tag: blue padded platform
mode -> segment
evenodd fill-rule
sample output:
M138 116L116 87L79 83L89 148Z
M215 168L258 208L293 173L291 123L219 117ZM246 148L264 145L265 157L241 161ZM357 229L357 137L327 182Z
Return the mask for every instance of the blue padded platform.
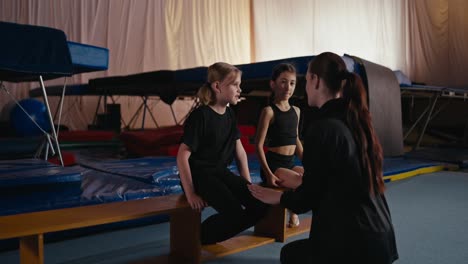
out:
M0 22L0 36L2 36L0 43L0 81L18 82L39 81L45 98L46 108L48 116L48 120L51 125L50 133L42 131L52 137L60 161L63 166L63 161L55 127L53 125L54 119L51 115L50 106L48 102L43 80L69 76L76 74L107 69L108 65L108 49L90 46L73 42L67 42L65 33L57 29L45 27L4 22ZM62 97L60 105L64 102Z
M4 22L0 22L0 34L3 38L0 42L0 80L15 82L30 81L37 81L40 74L44 79L50 79L88 72L107 70L109 61L109 50L105 48L68 41L63 31L56 29L45 27ZM82 95L90 93L90 88L77 85L67 89L67 94ZM61 95L63 86L57 86L46 89L48 93L49 89L53 95ZM43 96L41 88L36 88L31 91L32 96Z
M109 49L69 41L67 42L71 57L73 70L73 74L84 73L89 72L106 70L108 69L109 55ZM65 95L76 95L80 96L87 95L100 95L99 91L93 89L87 84L76 84L72 85L67 85ZM50 86L46 87L47 94L51 96L62 96L63 85L58 85L56 86ZM29 90L29 97L38 97L42 96L42 89L40 87Z
M67 44L69 49L73 70L72 68L73 74L106 70L108 69L109 55L109 50L105 48L68 41ZM93 89L87 84L67 85L65 95L100 95L99 91ZM62 96L63 84L58 86L52 86L46 87L47 94L53 96ZM37 88L31 89L29 93L30 97L36 97L43 96L41 87Z
M161 70L123 76L114 76L92 79L88 82L92 89L97 89L101 94L114 95L160 96L161 100L168 104L172 104L179 95L195 95L198 89L206 81L207 71L207 67L202 66L193 68L176 70ZM280 63L291 63L295 65L298 75L298 84L295 95L302 96L304 93L305 74L309 63L315 56L304 56L298 57L236 65L243 73L242 78L242 94L247 95L255 90L266 91L270 91L269 83L271 76L271 72L274 66ZM352 57L344 56L345 61L349 70L354 71L359 74L359 68L355 65Z
M109 53L109 49L100 47L69 41L67 42L70 53L73 69L74 74L97 71L108 70Z
M0 22L0 34L3 38L0 42L0 80L14 82L37 81L37 77L40 75L46 80L87 72L106 70L108 67L108 49L74 42L67 42L65 33L60 30L52 28L38 26L4 22Z
M39 74L45 79L51 79L66 76L71 76L73 72L72 61L64 32L60 30L52 28L4 22L0 22L0 36L2 36L0 43L0 80L13 82L36 81Z
M73 85L67 85L65 91L65 95L68 96L75 96L96 95L100 95L100 94L97 90L93 89L87 84L77 84ZM63 91L63 85L59 85L57 86L50 86L46 87L46 91L49 97L50 96L61 96ZM42 90L40 87L32 89L29 92L29 96L32 97L39 97L43 96Z
M198 68L188 69L179 71L162 70L129 75L125 76L115 76L92 79L89 82L90 87L95 90L104 95L123 95L146 96L159 96L164 103L172 104L179 95L194 95L203 82L201 79L205 79L207 74L206 67L200 67ZM179 80L176 78L188 78Z
M441 86L437 86L423 85L413 84L409 85L400 83L400 87L402 90L411 91L432 92L442 92L458 94L464 95L468 93L468 87L466 88Z
M296 57L284 59L273 60L246 64L236 65L243 73L242 78L247 80L254 79L270 79L273 67L278 64L283 63L292 63L296 67L297 75L305 75L308 67L308 63L316 56L303 56L301 57Z

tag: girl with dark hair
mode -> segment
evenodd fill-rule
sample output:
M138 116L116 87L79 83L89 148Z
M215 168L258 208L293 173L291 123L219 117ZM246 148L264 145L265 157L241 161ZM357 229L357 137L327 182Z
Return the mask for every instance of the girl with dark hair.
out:
M382 172L383 154L371 121L365 88L359 76L346 70L345 64L341 57L333 53L327 52L319 55L310 62L306 77L306 88L308 105L319 107L319 117L310 123L304 141L303 163L305 171L301 185L294 190L282 192L254 185L248 186L254 196L265 203L274 204L280 203L296 213L304 213L312 209L313 217L309 238L292 242L284 246L281 252L281 263L341 263L350 262L376 264L390 264L398 258L394 232L389 210L384 194L385 189Z
M181 182L186 198L193 209L200 211L208 204L219 213L210 216L201 224L201 244L211 244L225 240L254 225L264 214L268 206L253 197L246 186L251 183L246 153L240 140L240 134L234 112L228 105L236 105L240 100L241 70L227 63L219 62L209 66L207 82L199 89L198 96L202 105L193 111L185 122L183 138L177 156L177 161ZM235 158L241 178L234 174L227 168Z
M296 84L296 69L292 64L286 63L281 63L274 67L270 83L273 94L273 101L270 105L263 108L258 122L255 142L257 155L259 159L261 167L260 174L265 185L271 187L282 187L294 189L300 185L304 167L295 165L294 160L295 154L302 161L303 148L298 136L298 127L300 116L300 108L290 105L289 100L294 92ZM299 225L299 219L296 213L290 212L288 227L295 227ZM264 146L267 146L267 153L264 152Z

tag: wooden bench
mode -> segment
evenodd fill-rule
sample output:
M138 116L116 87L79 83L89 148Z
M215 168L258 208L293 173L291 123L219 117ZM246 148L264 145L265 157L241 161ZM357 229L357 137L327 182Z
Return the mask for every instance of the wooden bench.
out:
M185 198L181 195L170 195L145 199L78 207L37 212L20 214L0 217L0 239L20 237L20 262L26 264L42 264L44 258L43 251L44 247L43 234L52 232L92 226L142 218L157 215L166 214L170 215L170 244L171 258L182 261L200 260L200 243L199 239L200 221L200 214L191 209Z
M0 217L0 239L20 238L20 264L44 264L44 234L46 233L93 226L143 218L167 213L170 217L170 255L156 258L152 260L158 263L200 263L205 260L223 256L277 241L283 242L287 237L308 231L310 226L310 219L301 222L301 226L294 228L285 228L286 218L286 210L279 206L272 206L267 216L256 225L254 234L237 236L221 243L201 247L199 238L201 214L191 209L183 195L171 195L145 199L86 206L20 214Z
M257 223L254 229L254 233L257 235L274 238L278 242L285 242L286 239L292 236L298 235L310 231L311 222L311 218L302 219L299 226L291 228L286 227L287 221L287 209L279 205L274 205L276 206L271 206L266 216L261 220Z
M203 261L240 252L249 249L276 242L284 242L287 238L304 233L309 232L312 218L301 219L300 225L298 227L290 228L286 227L287 211L284 207L277 205L271 206L269 211L263 219L257 223L252 233L242 234L217 244L202 246L201 257ZM277 252L278 256L279 258L279 252Z

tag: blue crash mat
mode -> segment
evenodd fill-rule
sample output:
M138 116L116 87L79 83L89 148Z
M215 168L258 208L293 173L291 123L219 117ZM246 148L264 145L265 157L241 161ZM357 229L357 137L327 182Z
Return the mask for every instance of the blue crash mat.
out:
M418 159L413 159L402 157L396 157L392 158L385 158L384 161L383 168L384 172L384 176L389 176L403 173L423 168L435 166L443 165L443 163L436 162Z
M178 173L175 157L150 157L148 158L142 158L122 160L98 161L94 161L84 160L80 161L80 165L97 171L107 172L113 174L136 179L151 184L158 183L158 177L166 177L172 175L177 175Z
M28 192L19 193L17 188L4 189L0 194L0 216L23 213L73 207L130 200L142 199L150 197L181 193L181 189L179 185L169 186L162 188L133 179L103 172L96 171L78 166L73 167L82 173L81 192L74 188L68 188L66 184L59 185L60 188L51 188L47 185L42 188L30 188ZM168 220L168 216L161 215L135 220L103 225L87 228L83 228L46 234L44 239L48 242L105 231L123 228L164 222ZM13 250L18 248L18 243L17 239L11 239L7 240L0 240L0 251L7 249Z
M66 207L70 200L74 200L81 195L82 168L74 167L63 167L55 165L43 160L35 159L24 159L22 160L10 160L0 161L0 215L4 215L49 209L54 208Z
M16 188L4 187L0 193L0 215L6 215L87 205L107 203L119 201L142 199L149 197L182 193L174 157L155 157L129 160L120 160L100 162L95 161L91 162L100 168L98 170L77 166L71 167L71 169L81 174L81 190L76 189L73 183L62 183L55 185L42 185L42 188L31 188L32 184L23 188ZM118 228L146 224L153 224L168 220L163 215L156 218L151 218L128 222L117 223L113 225L104 225L91 228L51 234L47 234L46 240L62 239L68 237ZM386 158L384 162L384 175L391 177L410 171L437 165L437 163L399 157L397 158ZM0 161L0 174L6 171L20 171L26 167L44 169L55 166L39 160L20 160L16 161ZM260 183L260 165L255 155L249 155L249 166L253 182ZM13 240L0 241L0 248L17 248L17 242ZM232 164L229 168L236 173L238 168ZM297 159L296 164L301 165Z
M22 170L52 167L57 166L54 164L50 163L47 161L39 159L19 159L17 160L0 160L0 175L4 174L8 174L15 171Z
M70 200L75 200L81 196L82 169L75 167L60 167L41 160L26 159L22 160L4 161L0 162L0 215L4 215L58 208L66 207Z
M0 176L0 215L5 215L62 208L74 207L78 206L139 199L170 194L181 193L181 188L179 183L162 187L152 184L148 184L138 180L109 173L97 171L79 166L67 167L66 168L56 166L48 168L32 169L22 174L38 176L33 180L27 177L23 177L21 182L19 176L13 179L9 178L2 178L9 173L2 173ZM76 175L71 174L40 175L30 172L50 172L50 169L64 169L78 173ZM80 174L80 181L72 181L77 179ZM18 175L18 169L12 175Z
M111 173L117 175L133 178L150 184L155 184L162 187L169 186L180 183L176 161L176 157L165 157L152 157L132 159L122 160L100 161L80 161L80 165L94 170ZM249 164L252 180L257 183L261 181L259 172L260 166L258 161L253 155L249 157ZM228 168L235 173L238 174L237 168L234 163Z
M175 157L149 157L137 159L87 162L88 167L78 166L63 168L40 161L25 160L0 162L0 175L23 175L24 183L19 184L28 187L27 195L18 193L18 188L11 188L11 184L20 177L12 178L5 177L0 184L8 194L8 201L0 205L1 210L0 215L30 211L44 210L92 204L139 199L155 196L182 193ZM384 177L403 179L400 175L423 168L443 167L442 163L398 157L396 158L385 158L384 163ZM255 155L249 155L249 166L253 183L260 183L260 165ZM77 176L81 174L81 190L70 188L68 193L62 189L53 188L52 180L60 182L56 186L64 186L73 187L73 180L78 180ZM61 172L76 172L77 174L45 174L39 178L38 172L53 171L58 168L65 169ZM34 171L33 175L25 172L28 162L31 162L29 171ZM228 168L237 174L237 167L233 164ZM70 182L62 182L58 179L59 175L64 179ZM41 182L45 188L36 188ZM296 164L301 165L297 159ZM12 173L7 173L9 168ZM2 197L6 197L5 191Z
M81 204L91 204L140 199L171 194L181 193L181 188L178 184L171 186L161 187L153 184L149 184L138 180L126 177L105 172L82 168L84 169L82 186L83 192L81 198Z
M43 165L39 162L38 165L33 165L29 167L22 164L20 166L12 167L11 165L9 169L3 168L0 172L0 188L24 186L29 185L57 184L60 183L76 183L81 184L81 170L71 167L66 167Z
M468 167L468 148L458 147L460 148L440 147L436 148L430 147L423 147L425 148L420 148L407 153L406 154L407 157L412 158L423 160L430 162L446 162L456 164L464 168Z

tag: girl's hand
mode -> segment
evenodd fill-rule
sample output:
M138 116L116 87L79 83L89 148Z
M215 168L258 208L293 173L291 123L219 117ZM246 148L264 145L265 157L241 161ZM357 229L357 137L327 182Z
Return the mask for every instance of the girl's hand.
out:
M252 185L248 185L248 187L252 195L257 199L267 204L279 204L281 198L282 192L269 188L262 187L258 185L250 184Z
M187 195L187 199L192 209L196 210L196 211L200 212L205 208L203 207L207 207L207 203L199 196L196 194L194 193L190 195Z
M279 187L280 184L281 186L282 181L281 179L277 177L273 174L271 174L270 177L267 177L267 185L273 187Z

